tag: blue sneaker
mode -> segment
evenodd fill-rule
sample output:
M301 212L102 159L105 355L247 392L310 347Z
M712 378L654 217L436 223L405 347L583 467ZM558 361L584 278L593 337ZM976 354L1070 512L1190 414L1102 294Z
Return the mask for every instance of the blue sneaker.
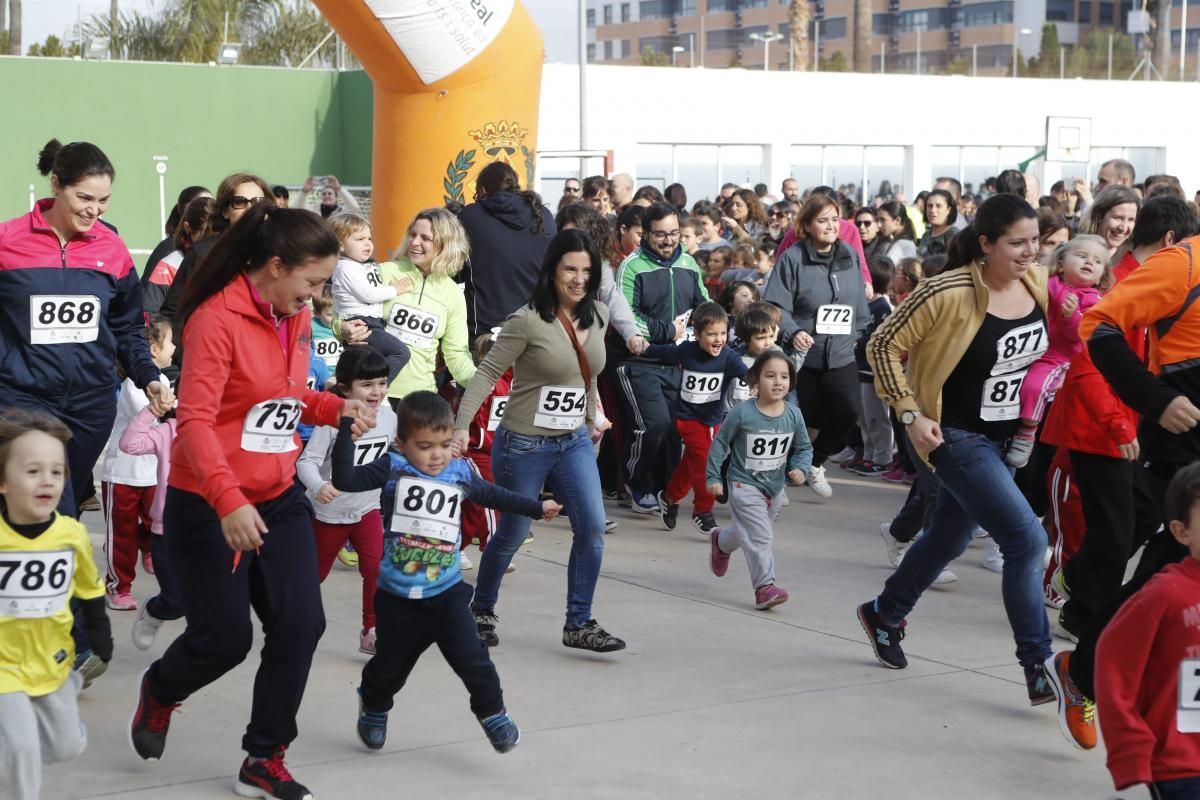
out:
M869 639L877 660L886 667L894 669L904 669L907 665L907 660L899 642L905 638L905 625L903 621L897 626L887 626L880 617L875 607L875 600L861 604L857 610L858 619Z
M499 713L479 720L479 721L494 749L499 753L505 753L513 749L520 741L520 730L504 710Z
M627 484L626 488L629 493L631 504L631 510L636 513L648 515L658 515L660 511L659 503L655 493L651 492L641 493L634 492Z
M368 748L374 750L382 749L386 741L388 712L371 712L366 710L362 701L361 689L357 689L359 699L359 714L357 724L357 734L361 742Z

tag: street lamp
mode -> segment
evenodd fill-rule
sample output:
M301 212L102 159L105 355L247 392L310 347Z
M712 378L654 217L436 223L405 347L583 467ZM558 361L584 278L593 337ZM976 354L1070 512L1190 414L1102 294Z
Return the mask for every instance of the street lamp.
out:
M763 34L755 33L750 33L749 38L755 41L762 41L764 46L764 71L768 71L769 67L769 47L771 42L779 40L783 38L783 34L772 32L768 32Z
M687 49L678 45L672 46L671 59L671 63L673 67L676 65L676 55L683 52Z
M1013 78L1018 77L1018 65L1019 61L1018 44L1019 36L1028 35L1032 34L1032 30L1028 28L1022 28L1018 29L1014 28L1013 49Z

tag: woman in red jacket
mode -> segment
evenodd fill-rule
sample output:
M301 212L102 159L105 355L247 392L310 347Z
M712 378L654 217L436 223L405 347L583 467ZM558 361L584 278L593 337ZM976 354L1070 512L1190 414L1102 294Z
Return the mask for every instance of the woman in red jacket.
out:
M259 204L222 236L185 288L180 311L186 355L181 375L177 433L163 519L170 556L178 570L188 626L158 661L143 673L130 733L133 748L142 759L157 760L163 753L171 712L190 695L242 662L252 645L251 604L265 628L265 643L255 684L251 718L241 745L248 755L238 775L238 793L261 797L306 798L312 795L291 778L284 764L284 750L297 734L296 718L315 648L324 628L310 507L295 477L295 463L300 452L296 424L337 425L340 415L370 422L371 411L362 403L306 388L311 332L309 297L321 291L337 263L338 243L328 224L312 213Z

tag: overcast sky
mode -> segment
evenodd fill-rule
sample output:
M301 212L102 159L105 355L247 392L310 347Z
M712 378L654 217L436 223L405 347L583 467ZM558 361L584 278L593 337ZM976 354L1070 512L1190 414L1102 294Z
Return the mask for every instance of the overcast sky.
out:
M31 43L44 41L51 34L64 38L70 35L77 19L81 16L85 19L94 14L107 13L110 5L109 0L26 0L23 4L23 42L26 50ZM577 63L577 25L578 4L572 0L522 0L541 26L548 60L552 61ZM144 12L165 5L161 0L121 0L122 8Z

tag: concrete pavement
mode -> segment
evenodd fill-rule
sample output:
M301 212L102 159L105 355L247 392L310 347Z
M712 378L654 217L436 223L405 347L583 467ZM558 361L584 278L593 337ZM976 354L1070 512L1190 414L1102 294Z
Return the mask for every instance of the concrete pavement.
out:
M909 620L906 671L886 670L874 661L853 609L875 594L889 573L877 527L903 502L903 488L849 476L834 483L835 497L822 502L807 488L792 488L775 533L778 584L791 591L791 601L768 612L755 611L744 559L735 553L727 576L717 580L707 569L707 543L690 524L687 500L676 532L662 531L657 519L610 507L620 527L608 538L594 614L603 626L630 643L626 651L602 656L565 649L560 641L570 534L566 521L535 525L535 540L516 556L517 572L505 577L499 607L501 645L493 650L511 714L523 730L521 744L505 756L494 754L468 708L465 690L435 650L427 652L397 700L383 752L367 752L354 737L357 677L366 657L357 652L360 587L357 573L337 565L322 589L329 624L315 659L288 766L319 798L481 796L492 798L912 798L1102 798L1112 795L1101 746L1089 754L1075 750L1059 735L1053 705L1030 709L1000 597L1000 577L977 566L984 550L973 546L954 568L962 579L950 589L929 591ZM151 652L136 651L128 640L134 612L111 612L117 648L111 668L80 698L91 741L80 760L47 767L46 798L219 798L231 796L260 642L243 665L188 700L175 715L163 762L141 763L130 750L125 736L139 674L182 629L183 622L165 624ZM133 593L141 601L155 593L154 578L139 575ZM99 514L88 514L99 561Z

